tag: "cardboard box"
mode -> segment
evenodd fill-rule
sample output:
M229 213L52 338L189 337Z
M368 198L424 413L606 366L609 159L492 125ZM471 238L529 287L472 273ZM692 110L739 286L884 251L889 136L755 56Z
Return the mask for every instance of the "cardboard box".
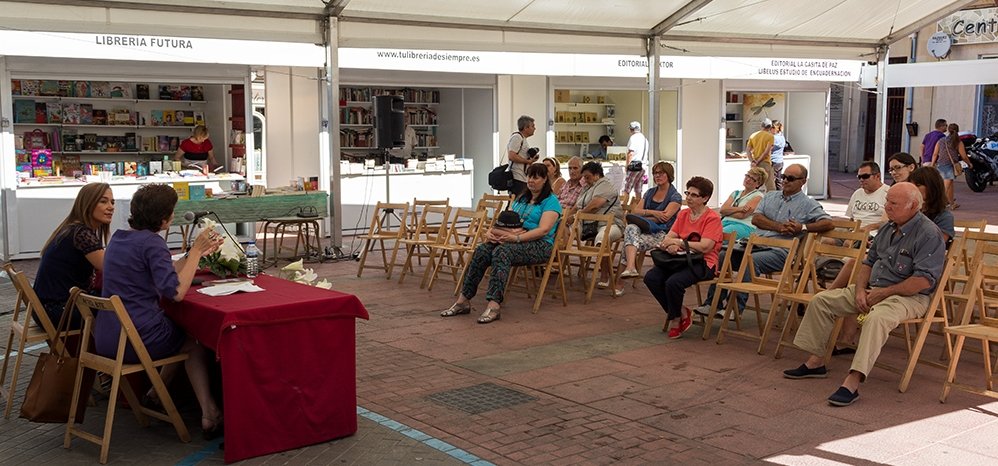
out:
M571 102L571 98L570 91L562 89L563 90L555 89L555 102Z

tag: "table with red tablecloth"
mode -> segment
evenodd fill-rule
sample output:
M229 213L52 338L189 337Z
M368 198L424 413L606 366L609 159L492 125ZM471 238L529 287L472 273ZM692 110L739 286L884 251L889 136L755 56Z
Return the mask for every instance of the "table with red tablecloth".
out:
M225 434L225 461L229 462L300 447L354 434L357 430L356 407L355 318L369 318L366 310L356 296L308 286L261 274L253 281L266 291L210 297L191 289L182 302L166 303L166 313L205 346L216 351L222 374Z

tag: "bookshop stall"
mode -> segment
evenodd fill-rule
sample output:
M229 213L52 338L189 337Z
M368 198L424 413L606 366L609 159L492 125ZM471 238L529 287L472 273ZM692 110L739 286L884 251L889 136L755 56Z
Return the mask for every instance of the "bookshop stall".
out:
M46 239L70 209L80 186L87 182L109 182L118 205L111 229L126 227L127 201L139 186L149 183L188 184L192 196L228 196L246 189L247 153L253 154L253 139L246 137L246 117L250 103L246 92L252 71L249 64L237 64L247 59L272 61L271 52L245 53L250 41L235 41L196 39L155 39L150 37L95 34L46 33L49 47L24 48L20 35L0 47L0 112L5 123L0 151L4 211L5 257L11 259L36 257ZM198 157L178 157L178 149L198 125L206 126L215 164L191 162ZM308 59L321 62L321 48L310 44L299 44L318 51ZM23 31L0 31L0 35L18 33ZM40 217L37 212L51 213Z
M380 202L412 202L415 198L427 200L448 200L453 207L472 208L481 193L491 192L484 177L492 167L494 123L495 119L494 80L481 75L405 72L392 73L389 80L383 74L370 69L342 69L339 99L340 171L341 229L347 234L368 229L373 206ZM404 99L405 143L404 147L387 150L378 149L374 136L375 126L373 98L380 95L398 95ZM476 172L475 165L487 167Z

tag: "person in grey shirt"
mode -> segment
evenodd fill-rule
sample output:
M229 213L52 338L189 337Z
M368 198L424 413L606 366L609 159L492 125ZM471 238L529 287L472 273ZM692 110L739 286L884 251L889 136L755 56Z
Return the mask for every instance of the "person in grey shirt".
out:
M526 167L540 158L537 154L531 155L528 154L530 148L527 144L526 139L532 136L535 132L535 120L529 116L523 115L518 118L517 123L518 131L511 135L507 145L507 156L513 180L511 182L509 192L518 196L522 195L527 188L527 184Z
M858 398L858 385L866 379L890 333L901 321L924 316L936 288L944 269L946 252L942 235L934 223L920 212L923 200L918 188L909 182L895 184L888 193L885 208L889 221L875 238L857 276L856 283L845 288L824 291L815 296L808 307L794 341L797 346L811 354L799 368L784 371L784 377L794 379L827 377L827 371L823 363L827 341L838 317L859 314L863 328L850 370L838 390L827 399L832 406L848 406Z
M824 210L820 203L809 197L803 191L803 187L806 183L808 174L807 169L799 164L793 164L786 168L782 176L784 190L767 192L756 208L752 222L757 228L756 234L760 236L787 239L804 236L809 232L821 233L833 229L831 218ZM782 270L790 251L781 247L752 252L752 260L756 276ZM704 303L693 311L699 314L707 315L711 307L715 288L712 284ZM744 310L748 297L746 293L738 293L738 311ZM717 317L724 317L720 310L724 308L727 292L723 290L720 298ZM741 253L732 257L732 265L735 270L740 267ZM725 255L731 251L727 250L722 252L718 263L723 263ZM751 281L751 276L745 273L744 282Z

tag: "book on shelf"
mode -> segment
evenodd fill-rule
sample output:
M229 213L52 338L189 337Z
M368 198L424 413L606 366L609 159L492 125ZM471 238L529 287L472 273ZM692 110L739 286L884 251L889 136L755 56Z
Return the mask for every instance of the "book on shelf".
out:
M47 119L47 123L62 123L63 118L62 115L62 106L60 102L48 102L46 105Z
M58 96L63 97L71 97L75 95L75 89L73 81L65 80L58 80Z
M149 175L149 164L146 162L138 162L136 167L135 174L140 177Z
M171 126L175 125L175 111L171 110L162 110L162 116L163 126Z
M39 95L44 96L58 96L59 92L59 84L57 80L41 80L39 88Z
M158 138L157 150L161 152L166 152L170 150L170 137L160 135Z
M194 112L188 111L184 113L184 116L182 122L184 126L194 126L195 124L195 119ZM202 115L202 119L203 121L203 117Z
M97 137L96 133L84 133L82 136L82 144L81 151L97 151L98 149Z
M48 115L47 106L45 102L35 102L35 123L39 123L43 124L48 122Z
M165 85L158 85L158 95L160 100L172 100L171 86Z
M33 100L14 100L14 123L35 123L35 106L36 102Z
M40 84L38 80L21 80L21 95L30 96L39 96Z
M30 173L32 168L31 161L31 152L26 149L16 149L15 152L15 170L19 172Z
M80 105L76 103L71 103L67 102L62 105L63 112L62 121L63 124L81 124L80 111Z
M196 126L206 125L205 121L204 112L200 111L194 111L193 114L193 124Z
M93 125L93 104L79 104L79 124L84 125Z
M205 99L204 90L204 86L198 85L194 85L190 87L191 93L190 100L197 101L204 101Z
M191 86L185 86L180 86L180 100L188 101L192 100L192 95Z
M93 125L103 126L108 124L108 114L106 110L102 109L98 109L94 108L92 115Z
M67 152L76 152L81 150L82 139L79 140L79 144L77 141L79 137L75 130L66 130L62 135L62 145L61 150Z
M36 130L26 132L24 135L24 142L23 147L28 150L49 148L49 134L39 129L34 129Z
M178 110L174 112L174 126L184 126L185 119L186 119L190 113L182 110ZM193 118L191 114L191 120L193 123Z
M86 98L87 97L91 97L90 88L90 81L74 81L74 96Z
M61 156L61 171L63 176L78 177L83 175L81 161L79 155L64 155Z
M148 84L136 84L136 99L145 100L150 99L150 89Z
M163 172L163 162L159 160L150 160L148 164L148 174L152 175L153 174L158 174Z
M11 86L12 90L11 92L13 96L18 96L22 95L21 80L12 80L11 82Z
M52 157L50 149L32 149L31 154L32 176L36 177L43 176L48 176L52 175Z
M126 132L124 138L125 138L124 147L125 151L133 152L138 150L136 137L136 133L132 132Z
M163 126L163 110L150 110L150 126Z
M109 83L110 93L110 98L131 98L132 95L131 90L131 86L129 83L117 82Z
M91 81L91 87L90 92L92 97L99 98L107 98L111 97L111 92L110 83L106 81Z

